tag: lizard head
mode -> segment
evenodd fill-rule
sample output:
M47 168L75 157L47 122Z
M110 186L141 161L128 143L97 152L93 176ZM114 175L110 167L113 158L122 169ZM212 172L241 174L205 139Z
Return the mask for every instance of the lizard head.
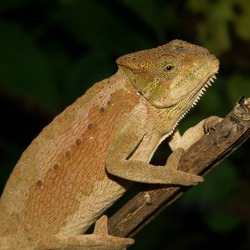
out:
M158 108L165 108L174 106L180 104L184 110L189 108L195 104L208 86L210 86L214 79L219 67L219 62L214 55L210 54L207 49L179 40L175 40L162 46L153 49L140 51L123 56L117 59L117 63L120 69L137 90L140 93L154 106Z

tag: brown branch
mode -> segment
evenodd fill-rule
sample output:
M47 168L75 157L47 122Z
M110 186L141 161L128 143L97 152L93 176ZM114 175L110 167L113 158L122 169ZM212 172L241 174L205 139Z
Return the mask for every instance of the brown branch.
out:
M231 154L245 141L250 137L250 98L247 99L242 97L231 112L216 126L216 130L208 134L191 146L182 156L180 160L179 169L191 173L204 175L216 166L225 158ZM181 196L185 192L190 188L184 187L160 185L150 185L141 191L121 208L121 209L110 218L108 223L109 227L109 234L122 237L132 237L159 214L163 210Z

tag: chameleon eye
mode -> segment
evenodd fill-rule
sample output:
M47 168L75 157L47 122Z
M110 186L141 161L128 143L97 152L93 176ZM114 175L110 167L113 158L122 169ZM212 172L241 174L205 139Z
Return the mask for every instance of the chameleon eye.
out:
M175 68L174 67L172 63L168 63L165 68L166 68L167 71L171 71Z

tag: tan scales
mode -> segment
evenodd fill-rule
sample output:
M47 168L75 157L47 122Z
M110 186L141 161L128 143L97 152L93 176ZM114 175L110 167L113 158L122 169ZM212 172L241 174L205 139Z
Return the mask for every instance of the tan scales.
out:
M123 195L132 181L151 183L161 183L183 185L194 185L202 181L202 177L175 170L177 166L171 166L171 159L163 166L154 167L148 163L161 141L168 137L170 146L174 151L173 156L177 157L196 140L203 135L203 121L196 127L191 129L181 138L176 128L179 121L197 101L207 86L211 84L219 66L219 61L204 48L179 40L175 40L157 48L138 52L118 58L117 62L119 69L117 73L109 78L96 84L64 111L55 118L34 140L22 155L8 181L0 201L0 249L6 250L17 249L37 250L48 249L123 249L134 242L133 240L109 236L106 231L106 217L99 218L117 199ZM95 222L96 222L95 232L91 235L81 235Z

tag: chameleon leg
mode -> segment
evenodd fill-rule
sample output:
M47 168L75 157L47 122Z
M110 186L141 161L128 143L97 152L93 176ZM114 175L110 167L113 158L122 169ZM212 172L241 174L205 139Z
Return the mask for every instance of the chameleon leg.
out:
M98 250L125 250L127 246L134 244L134 240L129 238L122 238L108 235L107 228L107 216L103 215L95 224L94 234L85 235L81 235L65 237L61 236L54 236L43 241L43 249L59 250L63 249L64 250L87 250L91 249Z
M168 158L166 164L166 166L168 169L169 176L170 180L172 176L172 182L175 183L183 183L183 185L187 185L193 181L194 182L193 185L194 185L204 180L202 176L200 176L177 170L178 164L179 166L179 161L181 156L184 152L184 149L179 147L175 150L172 153Z
M168 140L169 145L170 147L173 151L180 147L186 150L197 141L206 134L210 132L215 129L217 123L218 124L222 119L222 118L215 116L211 116L207 118L199 122L199 123L192 127L186 130L185 133L181 136L178 130L175 131Z
M124 130L123 132L117 139L111 148L107 157L106 164L106 168L107 172L114 175L127 180L144 183L161 184L172 184L189 186L190 185L195 185L198 183L203 181L203 178L200 176L178 170L178 163L183 150L179 147L172 153L165 166L155 166L145 161L141 160L142 154L145 158L145 154L149 154L154 151L157 146L159 142L158 138L151 138L147 141L143 143L143 135L140 134L140 128L134 126L133 131L128 131ZM143 148L147 148L148 150L144 150L140 153L140 147L142 143L146 144ZM128 157L134 149L135 150L134 154L128 158ZM134 140L130 140L131 137Z

